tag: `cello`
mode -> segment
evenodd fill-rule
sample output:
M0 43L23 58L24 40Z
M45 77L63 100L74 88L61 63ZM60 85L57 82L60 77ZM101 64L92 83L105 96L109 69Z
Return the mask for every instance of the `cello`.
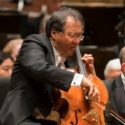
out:
M62 96L62 97L66 99L69 105L66 115L61 119L61 125L105 125L104 111L106 107L106 105L108 101L108 92L104 84L96 75L92 75L91 80L98 88L100 93L100 102L97 102L90 99L88 99L87 95L86 90L82 90L84 89L80 87L82 86L71 86L71 87L68 92L65 92L61 90ZM78 46L76 49L76 55L78 63L79 71L82 74L86 77L88 77L85 69L85 65L81 60L81 56L80 51Z

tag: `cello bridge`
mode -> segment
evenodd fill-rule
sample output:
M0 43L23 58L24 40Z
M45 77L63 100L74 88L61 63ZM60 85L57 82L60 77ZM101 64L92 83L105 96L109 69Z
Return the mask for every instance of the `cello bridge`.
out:
M87 121L93 123L97 123L99 116L98 117L98 112L92 109L93 110L91 110L84 116L82 118Z

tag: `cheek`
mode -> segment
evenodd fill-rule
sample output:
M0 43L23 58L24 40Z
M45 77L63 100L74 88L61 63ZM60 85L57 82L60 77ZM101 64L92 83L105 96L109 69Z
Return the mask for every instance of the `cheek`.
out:
M0 69L0 76L3 76L1 77L6 76L6 72L2 69Z
M110 76L115 77L119 75L120 75L121 71L122 70L113 70L110 72Z
M67 40L64 44L64 41L61 45L60 43L60 49L62 49L65 54L70 48L71 45Z
M69 42L69 40L65 37L61 37L63 38L59 39L58 44L60 47L61 49L62 47L65 48L68 46Z
M2 66L0 66L0 77L2 73L3 75L4 71L4 69L3 71Z
M63 43L67 46L65 47L71 46L73 42L72 39L71 39L67 37L65 37L63 41L65 41Z

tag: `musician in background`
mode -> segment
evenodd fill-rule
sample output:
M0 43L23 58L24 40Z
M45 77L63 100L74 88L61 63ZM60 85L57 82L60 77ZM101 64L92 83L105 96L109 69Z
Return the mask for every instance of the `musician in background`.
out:
M23 41L23 39L21 38L15 38L11 40L7 42L8 43L4 46L3 51L6 53L10 54L14 61L15 61L19 51L22 45Z
M117 77L119 74L120 76L121 71L121 67L120 60L117 58L113 59L112 59L108 61L106 65L104 70L104 74L105 80L107 80Z
M74 55L76 48L80 43L80 41L84 39L83 33L84 35L84 21L82 15L77 11L73 9L64 7L53 13L47 23L46 28L46 35L40 34L34 34L29 36L25 39L21 48L19 54L15 63L11 79L11 85L7 97L4 102L3 106L0 112L0 125L55 125L56 121L58 124L60 121L60 115L58 110L54 110L54 105L60 97L60 93L59 89L61 90L68 91L72 85L78 85L85 88L88 88L88 96L90 99L98 101L100 94L96 86L87 78L81 74L69 71L64 68L69 67L68 58ZM94 73L94 62L93 58L91 54L85 54L82 59L84 60L88 68L87 70L89 74L87 75Z
M61 4L64 0L43 0L44 2L42 3L44 3L41 8L41 13L43 16L43 18L42 18L40 23L39 32L45 32L45 26L47 21L50 17L52 14L52 13L56 11L60 8Z
M33 19L29 19L29 21L27 29L28 31L27 30L27 35L32 34L39 33L43 32L41 33L45 33L45 28L46 22L50 17L53 12L58 10L60 8L61 4L64 0L43 0L42 6L41 7L41 11L39 16Z
M10 83L10 77L12 73L12 69L14 64L14 60L13 59L9 54L2 51L0 51L0 109L2 105L8 90Z
M122 71L120 75L113 79L105 81L105 83L108 89L109 93L109 101L111 108L121 116L124 118L125 118L125 47L124 47L122 48L121 49L119 55L119 57L121 65L121 71ZM110 118L109 119L109 124L107 125L124 125L118 121L118 120L113 117L112 117Z
M12 70L14 64L14 60L13 59L9 54L2 51L0 51L0 77L10 77L11 76Z

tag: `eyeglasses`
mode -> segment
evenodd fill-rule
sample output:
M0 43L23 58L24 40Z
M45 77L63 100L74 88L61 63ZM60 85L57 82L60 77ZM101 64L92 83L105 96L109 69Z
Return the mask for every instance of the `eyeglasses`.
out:
M70 37L70 38L75 39L79 39L81 42L84 38L84 37L83 33L77 33L69 32L65 33L67 32L62 32L64 33Z

